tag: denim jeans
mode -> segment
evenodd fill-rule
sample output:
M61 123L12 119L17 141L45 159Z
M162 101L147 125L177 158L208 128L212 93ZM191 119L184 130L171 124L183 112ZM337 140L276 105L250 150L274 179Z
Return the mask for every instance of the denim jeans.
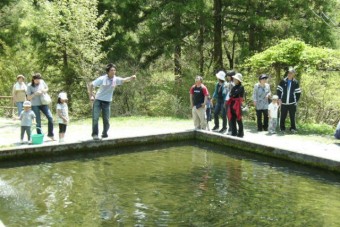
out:
M214 121L215 127L219 128L219 115L222 110L222 122L223 120L222 125L223 129L226 129L227 125L226 118L226 111L224 103L224 101L220 101L218 100L215 106L214 113Z
M51 112L48 106L49 105L41 105L39 106L32 106L32 109L36 116L36 121L37 133L39 134L43 133L41 131L41 117L40 112L41 110L46 117L47 117L48 121L48 137L52 137L54 136L53 129L53 117Z
M111 102L103 101L95 99L93 104L92 115L92 136L98 136L98 134L99 128L98 123L101 111L102 112L103 126L102 137L107 137L108 135L107 133L110 127L110 122L109 124L110 116L110 110Z
M23 102L16 102L16 104L18 112L18 116L20 116L21 111L22 113L23 107Z

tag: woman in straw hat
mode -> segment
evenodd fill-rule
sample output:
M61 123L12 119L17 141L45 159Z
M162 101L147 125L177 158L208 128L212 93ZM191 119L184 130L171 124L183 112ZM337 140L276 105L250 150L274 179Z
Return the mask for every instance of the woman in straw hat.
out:
M227 101L228 109L228 119L230 120L232 132L232 136L234 136L243 137L244 135L242 117L242 111L241 109L243 100L244 92L244 88L242 84L242 74L238 73L237 73L233 76L232 76L235 86L231 89L230 96L229 100ZM236 126L236 121L238 125L238 131Z
M25 100L26 102L26 95L27 87L24 81L25 81L25 77L22 75L18 75L17 77L17 81L14 85L12 91L13 102L16 104L18 112L18 116L19 116L23 109L23 104Z

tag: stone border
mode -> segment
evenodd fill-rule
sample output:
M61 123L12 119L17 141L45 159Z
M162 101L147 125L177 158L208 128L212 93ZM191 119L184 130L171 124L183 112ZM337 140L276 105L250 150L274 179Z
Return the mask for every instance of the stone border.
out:
M340 172L340 162L335 160L327 159L313 156L297 152L292 150L282 149L278 148L251 142L235 137L199 130L190 130L171 133L124 138L106 139L98 141L90 140L75 142L71 143L55 144L29 145L16 148L0 149L0 161L12 159L51 156L84 152L89 152L93 151L100 152L100 151L114 148L159 144L169 142L196 140L235 148L246 151L291 161L311 166L318 167L329 170Z
M195 139L200 141L213 143L219 145L227 146L250 152L255 153L286 160L291 161L302 164L329 170L333 171L340 172L340 161L328 159L301 153L296 151L285 149L269 146L258 143L251 142L235 137L229 136L213 133L206 131L200 130L196 132Z

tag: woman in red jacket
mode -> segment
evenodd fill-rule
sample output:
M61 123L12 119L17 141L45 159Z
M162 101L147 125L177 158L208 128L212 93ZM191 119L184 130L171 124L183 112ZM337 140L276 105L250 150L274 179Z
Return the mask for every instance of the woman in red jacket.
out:
M233 80L235 85L232 89L230 93L230 98L227 102L228 108L228 119L230 120L232 132L232 136L234 136L243 137L244 135L242 117L242 113L241 109L243 100L244 92L244 88L242 84L242 74L238 73L237 73L233 76ZM236 121L238 125L238 131L236 125Z

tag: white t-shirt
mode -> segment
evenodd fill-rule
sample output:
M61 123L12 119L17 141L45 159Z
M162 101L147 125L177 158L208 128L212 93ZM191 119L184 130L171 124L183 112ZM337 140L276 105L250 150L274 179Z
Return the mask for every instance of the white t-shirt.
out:
M271 117L269 118L278 118L278 111L279 107L278 104L270 103L268 107L268 111Z
M61 115L67 119L69 119L68 112L68 107L67 103L65 103L59 104L58 102L57 107L57 112L58 114L58 110L62 111L61 112ZM60 117L57 113L58 119L58 123L61 124L67 124L69 123L65 123L61 117Z
M112 97L116 86L124 84L123 83L123 78L116 76L112 77L114 78L109 78L107 74L98 78L92 82L92 85L95 87L99 87L99 89L97 93L96 94L95 99L103 101L111 102L112 101Z

